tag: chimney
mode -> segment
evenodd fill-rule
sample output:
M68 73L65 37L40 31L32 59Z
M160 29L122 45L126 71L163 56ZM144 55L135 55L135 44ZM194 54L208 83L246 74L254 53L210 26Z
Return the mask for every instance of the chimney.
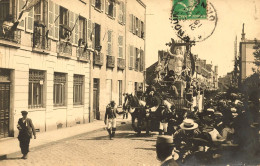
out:
M244 22L243 24L242 32L241 36L242 36L241 40L244 41L245 41L245 37L244 28Z

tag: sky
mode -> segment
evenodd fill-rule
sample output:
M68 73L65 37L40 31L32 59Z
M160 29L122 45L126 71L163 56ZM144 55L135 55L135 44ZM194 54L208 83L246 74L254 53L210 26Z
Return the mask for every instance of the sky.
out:
M218 66L219 70L219 75L222 76L228 72L232 71L234 64L234 42L237 35L238 43L241 38L242 26L245 22L245 28L246 38L252 40L256 38L260 40L260 0L210 0L210 1L217 11L218 19L217 26L213 34L209 38L202 42L198 42L191 50L193 54L198 54L199 58L207 60L207 63L211 63ZM171 38L178 39L174 31L171 26L169 18L172 5L172 0L143 0L147 7L146 12L146 67L148 67L158 60L158 50L167 49L166 43L170 42Z

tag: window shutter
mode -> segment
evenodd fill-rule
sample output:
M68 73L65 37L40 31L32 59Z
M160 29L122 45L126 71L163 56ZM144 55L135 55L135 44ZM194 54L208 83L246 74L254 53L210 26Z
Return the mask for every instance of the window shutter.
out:
M59 17L58 19L59 15L59 5L55 4L54 21L53 19L54 22L55 20L57 21L53 23L54 25L54 34L53 35L54 39L58 40L59 38Z
M124 2L120 3L122 4L122 23L126 24L125 23L125 6Z
M48 35L51 39L54 35L54 24L53 26L54 18L54 12L53 14L54 8L54 4L52 0L49 0L48 7L48 27L49 33Z
M73 26L75 25L74 32L75 33L75 37L74 44L78 44L78 39L79 41L78 37L78 35L79 23L78 25L79 21L79 17L78 19L79 15L77 14L75 14L75 22Z
M91 42L92 36L91 38L92 34L92 24L91 20L88 20L87 25L87 30L88 28L87 32L88 30L87 35L88 48L92 48L92 40Z
M108 14L108 9L109 7L108 0L105 0L105 13Z
M95 28L95 23L92 23L92 49L96 50L95 49L95 30L96 26Z
M16 1L18 2L17 9L17 18L18 18L23 6L24 6L25 2L26 1L21 0ZM24 29L24 20L23 20L19 23L18 28L20 29Z
M129 64L129 68L132 69L133 69L134 57L134 48L131 44L129 48L130 48L130 53Z
M134 15L130 14L129 22L129 26L130 32L133 32L133 16Z
M74 13L70 11L69 12L69 27L72 28L73 28L75 22L74 21ZM73 31L70 38L72 44L73 42L74 44L74 38L75 30L73 30Z
M136 20L134 15L132 18L133 20L132 24L133 22L133 34L137 33L136 32Z
M138 27L139 31L139 37L141 37L142 30L141 27L141 20L139 20L139 29Z
M83 37L85 42L87 43L88 41L88 35L87 37L88 33L88 28L87 19L84 19L84 26L83 31L84 29L84 35L83 33L84 36Z
M26 32L33 33L34 21L34 6L29 12L27 17L26 18L26 27L25 28Z
M105 4L105 0L101 0L101 11L104 11Z
M116 3L114 3L113 12L113 18L116 18Z

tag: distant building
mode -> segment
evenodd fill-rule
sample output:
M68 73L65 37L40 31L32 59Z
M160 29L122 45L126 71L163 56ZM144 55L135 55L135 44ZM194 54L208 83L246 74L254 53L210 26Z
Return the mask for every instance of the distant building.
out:
M255 52L254 46L256 41L254 40L249 40L245 38L244 25L243 23L243 27L241 37L242 35L241 40L239 44L239 61L238 59L240 72L239 75L239 84L241 84L247 77L251 76L254 72L255 71L260 70L260 68L256 66L253 62L254 62L254 57L253 53ZM260 42L260 40L257 40L257 42Z
M218 82L219 90L223 92L227 91L228 89L232 84L232 82L233 72L229 72L228 74L227 72L227 75L218 78Z

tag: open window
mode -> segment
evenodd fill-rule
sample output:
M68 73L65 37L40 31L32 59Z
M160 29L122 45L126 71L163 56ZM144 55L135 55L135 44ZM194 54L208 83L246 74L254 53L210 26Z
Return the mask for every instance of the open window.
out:
M87 23L85 18L81 17L79 17L79 35L78 33L79 37L78 46L81 47L81 46L84 47L87 43Z
M106 3L106 14L111 17L114 18L116 17L116 2L115 4L114 0L107 0Z
M101 45L100 41L101 35L101 25L96 23L95 24L95 47L94 45L95 50L96 50L100 51L101 49Z
M60 39L61 39L65 40L69 38L71 33L71 29L69 25L69 14L68 9L66 9L62 7L60 7L60 31L59 29L60 36L59 34Z
M44 49L49 48L50 44L49 45L47 39L46 34L48 22L47 14L48 10L48 1L46 0L40 0L34 7L34 25L33 42L33 48L35 48Z

